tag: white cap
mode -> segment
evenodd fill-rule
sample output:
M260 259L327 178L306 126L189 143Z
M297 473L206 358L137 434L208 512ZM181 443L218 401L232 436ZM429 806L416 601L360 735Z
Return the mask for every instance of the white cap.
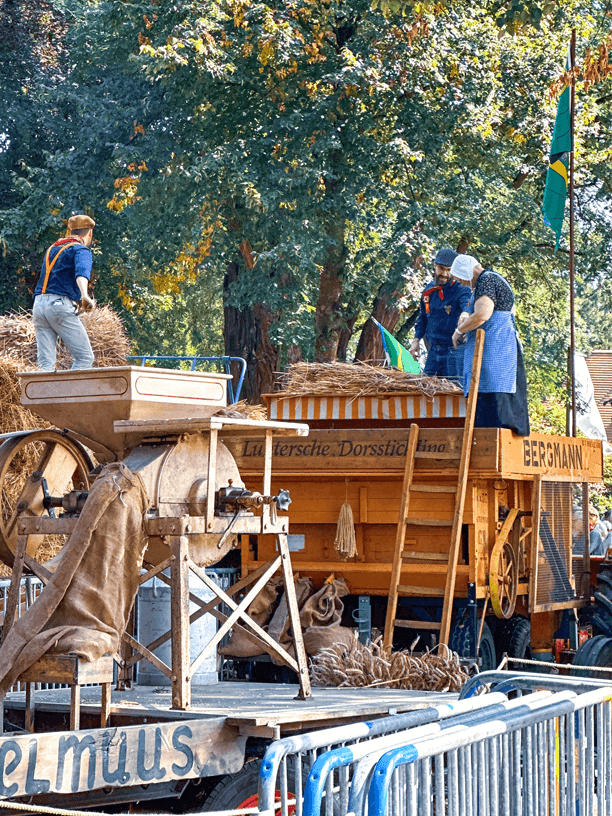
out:
M476 266L480 265L478 260L471 255L459 254L453 262L449 273L456 278L467 281L471 281L473 277L473 272Z

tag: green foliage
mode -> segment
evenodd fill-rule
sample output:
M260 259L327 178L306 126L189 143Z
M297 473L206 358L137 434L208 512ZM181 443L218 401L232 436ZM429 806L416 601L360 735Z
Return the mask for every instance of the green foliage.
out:
M563 5L506 0L497 2L421 3L326 0L219 0L206 4L58 0L51 8L61 49L51 71L25 51L17 53L18 68L27 73L27 95L4 67L3 80L12 113L0 130L8 134L10 149L0 153L0 182L3 186L0 235L7 252L0 270L0 309L21 304L37 275L41 252L73 210L88 209L98 221L95 294L123 311L137 350L152 352L222 349L223 276L229 263L240 262L240 273L226 296L241 309L264 303L272 317L269 335L283 362L296 346L306 359L334 351L343 328L362 325L381 285L402 291L409 305L426 275L417 262L441 245L461 245L508 277L515 289L535 418L544 399L564 400L567 329L567 240L557 254L540 212L548 146L557 101L549 87L561 74L572 24L578 26L579 57L600 38L606 10L574 0ZM583 350L612 341L606 318L612 304L606 266L611 250L609 215L612 189L609 79L593 87L578 81L577 147L579 340ZM11 300L11 277L23 281L19 295Z

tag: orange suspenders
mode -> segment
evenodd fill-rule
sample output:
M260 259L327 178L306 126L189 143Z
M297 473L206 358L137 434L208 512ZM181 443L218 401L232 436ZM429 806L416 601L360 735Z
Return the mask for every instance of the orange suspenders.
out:
M57 253L51 263L49 262L50 252L53 247L53 245L48 249L45 257L45 275L41 292L42 294L46 293L46 290L52 269L62 252L70 246L81 243L76 240L62 246Z

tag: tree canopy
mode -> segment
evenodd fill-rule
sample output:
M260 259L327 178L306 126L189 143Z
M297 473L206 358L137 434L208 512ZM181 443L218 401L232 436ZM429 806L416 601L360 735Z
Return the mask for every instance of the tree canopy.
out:
M374 309L388 328L406 333L436 247L461 246L508 277L515 289L533 399L540 400L563 386L568 335L567 239L555 253L553 234L542 224L541 205L551 132L572 26L578 38L576 146L578 337L582 350L611 343L606 314L612 299L607 270L611 230L609 11L605 4L500 2L404 2L400 0L217 0L208 4L159 0L132 3L50 0L47 5L27 6L36 26L15 28L17 70L0 52L0 81L6 103L0 117L2 281L23 280L22 286L2 289L3 309L25 305L38 273L40 255L74 210L89 212L97 220L96 295L122 310L137 351L150 353L243 352L252 363L251 396L270 385L272 371L293 359L335 360L373 353L365 322ZM26 0L11 0L16 20Z

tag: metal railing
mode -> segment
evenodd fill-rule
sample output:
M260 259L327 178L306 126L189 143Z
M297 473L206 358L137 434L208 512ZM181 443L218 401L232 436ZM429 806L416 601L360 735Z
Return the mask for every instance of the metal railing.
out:
M612 685L592 679L497 671L484 673L468 683L462 700L369 722L357 723L280 740L269 746L260 770L259 809L260 816L367 816L550 816L612 816ZM503 692L521 695L509 701Z
M606 677L600 679L554 675L544 675L528 672L512 672L497 670L491 670L475 675L467 681L460 692L459 699L466 699L485 690L500 692L506 695L511 692L523 693L545 688L552 691L570 690L581 693L595 689L607 684L612 692L612 680ZM583 669L587 671L592 671L593 667L577 667L573 670Z
M18 618L33 604L42 591L44 585L41 580L33 576L26 576L21 581L20 596L17 610ZM226 590L237 580L238 569L233 567L219 568L206 568L206 573L221 589ZM11 581L7 578L0 580L0 614L3 620L5 606ZM42 683L33 684L33 690L48 690L69 687L64 684ZM17 683L9 690L12 692L25 691L25 683ZM229 609L223 604L220 608L224 614L229 614ZM229 640L229 634L220 642L221 646L226 644ZM139 605L135 604L135 614ZM217 621L217 628L221 625Z
M19 600L17 606L17 615L19 617L32 605L43 589L43 583L37 578L33 576L27 576L21 580ZM4 619L4 611L11 580L10 578L0 579L0 613L2 617L2 622ZM62 685L47 683L37 683L32 687L36 690L45 690L57 688L66 688L66 685ZM17 683L10 688L10 692L25 691L25 683Z
M347 799L347 807L340 810L344 813L363 813L367 799L369 782L377 762L390 750L411 741L431 739L439 735L441 740L449 740L453 734L465 732L469 727L477 727L518 707L526 711L543 704L551 696L550 692L543 691L532 695L528 703L521 699L508 701L503 695L492 694L491 705L487 705L488 694L481 698L471 698L475 704L469 709L461 709L461 702L455 703L461 714L439 722L435 722L372 741L370 745L361 744L342 750L331 751L320 757L313 766L305 787L304 804L304 816L319 816L322 805L326 805L326 815L334 813L325 800L331 799L329 793L336 788L340 799ZM344 788L343 777L351 780L348 798ZM340 772L334 781L334 773L345 766L344 776Z
M527 713L521 706L491 720L461 731L409 742L385 754L374 767L368 795L368 816L387 816L400 812L410 816L498 816L584 815L610 816L612 799L611 705L612 691L608 686L578 695L573 690L556 693Z
M287 803L287 797L295 798L295 815L303 816L303 784L305 774L315 766L321 757L329 757L336 748L341 759L358 747L366 753L377 737L385 735L388 740L405 733L407 729L456 717L466 713L496 705L506 700L503 695L491 694L461 703L454 701L376 720L345 725L282 739L273 743L268 749L263 759L260 772L259 801L260 813L276 814L278 806L274 804L276 791L280 789L283 806ZM323 793L327 795L326 812L333 813L332 791L335 785L332 778L328 773ZM341 798L340 807L349 803L345 794L348 780L344 775L341 761L339 766Z
M233 380L229 380L227 385L229 402L231 404L238 402L246 373L247 364L245 359L241 357L227 356L179 356L157 355L131 355L127 357L128 361L141 360L140 365L144 366L150 361L166 361L182 363L185 362L192 364L189 370L195 371L198 365L205 363L215 363L223 367L225 373L231 375L231 367L232 363L240 365L240 372L238 376L238 382L234 390Z

